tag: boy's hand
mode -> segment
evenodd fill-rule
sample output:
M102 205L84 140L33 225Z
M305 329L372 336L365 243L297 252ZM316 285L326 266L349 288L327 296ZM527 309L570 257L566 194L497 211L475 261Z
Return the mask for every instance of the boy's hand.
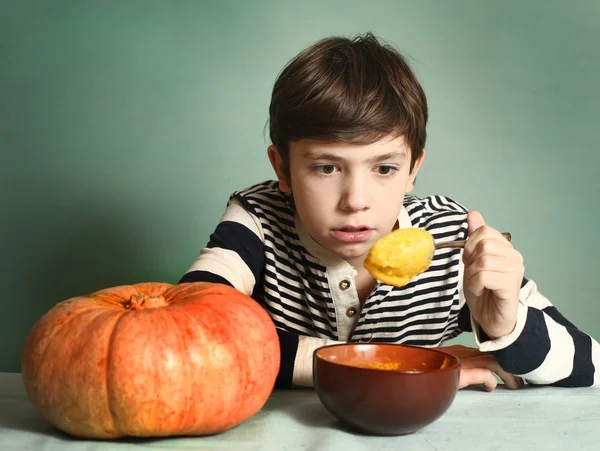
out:
M509 334L514 330L516 323L520 288L524 273L523 259L520 253L514 249L511 243L507 240L496 230L486 225L481 214L476 211L470 211L467 217L469 236L465 244L463 254L463 260L465 267L463 284L465 298L473 317L491 339L498 338Z
M460 345L454 345L450 346L436 348L442 351L457 357L461 363L461 367L459 385L459 390L470 385L483 384L485 391L493 391L497 385L497 380L493 373L498 375L502 380L507 388L512 389L516 389L521 387L525 384L520 377L508 373L501 368L492 354L480 352L478 349L467 347Z

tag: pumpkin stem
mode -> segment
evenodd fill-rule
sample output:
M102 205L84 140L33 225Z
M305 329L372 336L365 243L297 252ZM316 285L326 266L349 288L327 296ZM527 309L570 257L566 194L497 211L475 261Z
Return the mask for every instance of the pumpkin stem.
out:
M124 308L130 310L140 310L157 308L166 307L168 304L163 296L151 296L145 295L137 294L131 296L128 302L124 304Z

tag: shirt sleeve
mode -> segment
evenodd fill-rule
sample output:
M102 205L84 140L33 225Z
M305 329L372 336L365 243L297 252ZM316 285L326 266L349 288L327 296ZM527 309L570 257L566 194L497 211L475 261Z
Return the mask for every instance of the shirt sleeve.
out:
M506 371L522 377L530 384L551 385L565 387L580 387L600 385L600 378L596 368L600 366L600 344L590 336L581 331L564 317L550 301L538 291L536 284L531 280L524 279L520 293L516 327L514 331L508 335L491 340L471 316L471 324L475 339L481 351L493 353L501 367Z
M263 304L257 285L261 281L264 264L264 250L262 229L258 218L244 208L240 202L235 198L230 201L226 210L205 248L179 281L181 283L202 281L229 285L252 297L259 303ZM280 369L275 386L280 388L303 387L313 386L312 355L316 348L337 342L333 340L301 335L277 328L281 354Z
M320 347L335 344L342 343L335 340L309 336L298 336L297 342L297 348L295 356L293 360L293 369L291 381L287 380L282 386L297 387L314 387L313 376L313 352Z
M200 281L204 281L227 284L250 296L262 274L264 263L264 248L262 231L259 220L244 208L237 199L232 199L205 248L202 249L198 257L180 280L179 283Z

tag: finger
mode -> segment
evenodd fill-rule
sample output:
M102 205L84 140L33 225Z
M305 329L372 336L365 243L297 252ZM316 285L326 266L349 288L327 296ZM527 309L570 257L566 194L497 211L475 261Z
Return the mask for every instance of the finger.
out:
M524 384L523 380L519 377L506 371L502 368L494 357L493 359L493 363L478 358L480 365L494 372L503 382L506 388L511 389L516 389L521 388Z
M482 226L486 224L484 219L480 212L476 210L472 210L468 212L467 217L468 231L469 237L478 229Z
M489 234L495 235L499 238L506 240L500 232L491 227L487 226L482 214L476 210L472 210L467 213L467 221L468 237L463 255L469 255L473 250L478 241Z
M465 381L468 385L477 384L483 384L486 391L493 391L498 382L494 374L500 371L503 371L494 356L490 354L481 354L481 355L467 359L461 360L461 373L464 369L466 372Z
M506 388L511 389L517 389L523 387L524 385L523 379L519 377L506 371L498 364L496 359L494 357L494 365L486 367L494 372L502 380Z
M478 274L483 273L490 273L491 276L504 278L505 281L507 277L515 276L514 279L521 278L524 273L524 265L519 261L513 260L515 259L503 257L486 255L480 257L465 267L464 274L464 280L469 281Z
M463 279L464 289L465 293L469 293L475 296L481 296L484 290L488 290L494 294L494 298L488 300L506 300L503 295L510 294L510 298L518 299L520 285L523 278L523 271L516 270L510 272L494 271L478 268L469 268ZM469 296L466 299L471 302L476 300ZM488 308L494 307L490 304L484 307Z
M487 254L478 254L472 259L468 265L465 265L465 273L471 269L481 269L496 272L507 273L516 272L524 268L523 261L519 253L504 255L498 255L486 253Z
M480 257L486 255L504 257L510 258L516 261L522 262L523 260L521 253L517 251L509 241L504 238L498 233L493 233L479 239L478 239L476 243L471 243L473 246L467 251L468 253L469 261L471 262Z
M465 261L474 250L480 238L479 236L483 227L485 226L485 222L481 214L477 210L473 210L468 212L467 217L468 237L464 246L463 255L463 261Z
M517 389L524 386L523 379L505 371L498 363L496 359L493 355L483 353L477 357L467 358L461 361L461 379L464 370L465 375L459 384L459 388L464 388L469 385L476 384L484 384L486 390L491 391L497 386L497 380L494 373L502 380L507 389ZM494 383L489 378L489 374L484 371L489 371L494 379ZM462 387L460 387L460 383L467 384Z
M471 385L479 384L483 384L485 390L489 392L493 391L497 385L497 380L493 372L486 368L461 368L459 382L459 389L461 389Z
M465 273L464 282L465 290L471 293L475 296L478 297L482 296L485 290L497 291L505 286L506 284L502 282L502 276L492 272L483 270L476 268L468 274Z
M469 236L464 246L463 255L463 261L466 265L478 255L488 253L502 255L507 254L514 250L512 243L502 236L500 232L489 226L483 225L472 235Z
M498 376L500 377L503 382L505 387L512 390L518 389L523 387L524 385L523 379L519 377L512 374L506 372L502 370L497 372Z

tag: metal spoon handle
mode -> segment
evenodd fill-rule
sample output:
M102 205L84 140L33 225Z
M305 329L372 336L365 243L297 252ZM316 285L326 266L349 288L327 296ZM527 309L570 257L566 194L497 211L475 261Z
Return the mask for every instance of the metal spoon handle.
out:
M457 240L459 241L444 242L440 243L436 243L435 247L436 249L453 248L463 248L466 241L464 240ZM509 241L511 241L511 234L506 232L501 234Z

